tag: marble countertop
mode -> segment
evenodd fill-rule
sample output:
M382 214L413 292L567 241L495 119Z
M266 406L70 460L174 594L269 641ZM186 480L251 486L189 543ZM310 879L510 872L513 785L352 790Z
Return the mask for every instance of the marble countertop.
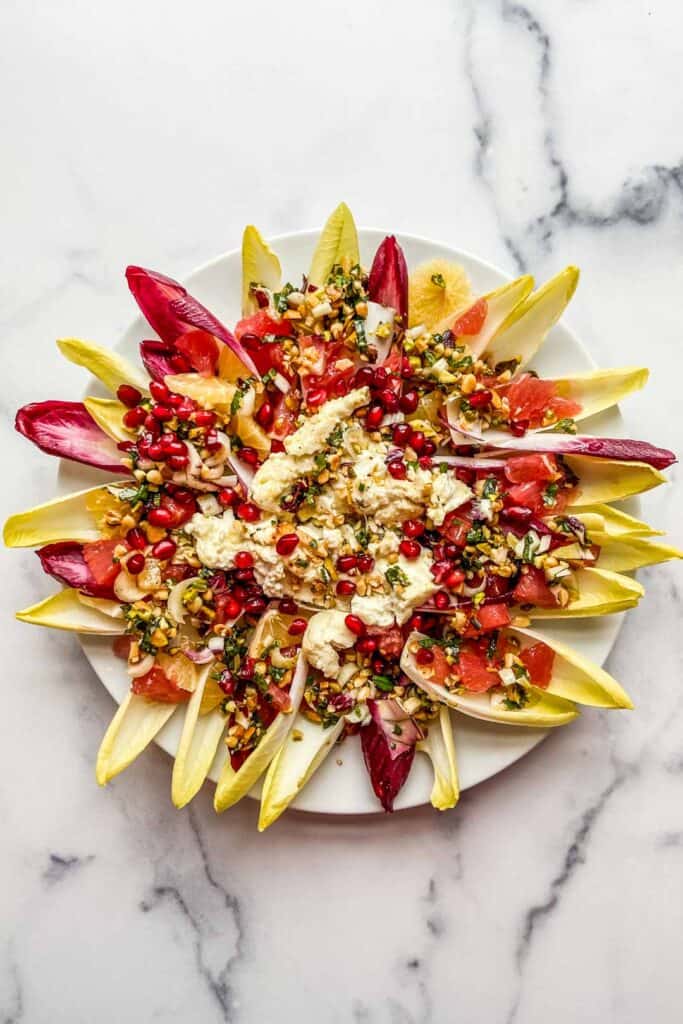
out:
M236 244L248 218L270 234L317 225L343 197L361 222L438 238L481 255L511 272L529 268L541 279L572 261L584 274L568 320L603 366L647 362L653 372L649 389L629 401L625 414L637 435L683 452L680 406L680 298L683 287L683 91L680 68L681 9L679 3L595 0L379 2L342 6L327 0L250 4L62 0L35 4L7 0L0 11L4 150L0 173L4 203L1 291L3 450L11 471L1 496L3 516L52 495L57 465L31 450L10 428L12 411L29 400L80 396L82 375L56 356L54 337L67 334L113 342L134 313L121 271L131 261L179 275ZM255 833L256 805L248 800L218 820L205 790L182 814L170 806L168 757L155 747L104 793L95 784L92 763L113 705L71 636L20 626L10 614L45 593L45 581L29 552L3 554L2 633L5 665L0 794L0 1019L8 1024L109 1024L131 1022L433 1024L443 1022L673 1024L681 1015L680 939L683 926L683 728L680 567L667 566L642 573L648 596L628 620L608 666L636 699L634 713L589 712L500 776L464 794L457 810L442 816L427 808L384 817L340 820L290 813L264 837ZM679 469L672 485L644 498L645 515L682 542Z

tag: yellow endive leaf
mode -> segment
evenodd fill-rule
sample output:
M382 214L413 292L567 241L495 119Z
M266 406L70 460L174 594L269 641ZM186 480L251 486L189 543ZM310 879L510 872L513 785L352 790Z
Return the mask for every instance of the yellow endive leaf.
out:
M96 778L99 785L104 785L130 765L149 744L174 713L178 705L174 704L149 700L143 696L129 692L117 710L106 732L99 749L96 764Z
M644 594L644 589L638 582L630 577L601 568L582 568L573 572L573 581L578 590L578 597L566 607L546 608L533 608L524 613L533 619L549 619L582 618L610 614L626 610L635 606Z
M442 705L437 718L429 723L427 736L417 744L417 749L427 754L431 760L434 774L434 782L430 797L431 804L438 810L450 809L457 804L459 797L459 786L453 730L449 708Z
M91 606L82 603L76 590L67 588L30 607L16 613L16 618L23 622L82 633L106 636L122 635L125 631L125 623L123 619L114 618Z
M218 746L226 724L226 717L217 709L200 716L201 703L212 666L208 665L201 670L196 688L187 706L182 733L173 767L172 780L172 800L176 807L180 808L186 805L196 794L204 783L215 757Z
M650 565L657 564L670 560L683 558L683 552L672 546L634 537L619 539L610 538L606 536L603 540L597 540L602 545L597 563L598 567L619 573L632 571Z
M506 632L527 640L526 646L540 641L552 648L555 653L551 680L545 692L584 705L608 708L621 708L632 709L633 705L628 695L616 680L600 667L587 659L574 649L538 631L509 627Z
M527 297L533 289L534 279L529 275L524 275L483 296L487 303L487 314L481 330L475 335L461 337L458 342L465 343L474 357L479 357L486 349L489 342L509 316ZM459 314L457 313L447 317L436 326L436 333L442 333L452 327Z
M656 530L648 524L606 504L597 504L576 508L571 507L566 510L566 515L574 516L583 522L592 540L604 536L611 538L642 537L662 536L665 531Z
M124 405L116 400L91 397L87 397L84 401L86 408L99 427L110 437L117 441L131 441L134 433L130 431L124 426L123 417L128 410Z
M489 693L471 693L466 691L457 694L432 681L425 675L423 667L419 666L409 648L413 642L421 640L422 634L414 632L409 636L401 657L401 668L412 681L434 699L470 717L506 725L519 725L543 728L556 727L567 724L579 715L579 711L572 702L535 687L529 687L531 698L529 705L519 709L511 709L492 703Z
M307 666L304 658L300 654L289 693L292 708L289 713L280 712L265 732L257 746L249 755L247 759L236 772L232 768L229 757L226 761L216 787L214 805L216 811L221 812L238 802L251 788L263 773L286 739L296 720L296 716L303 694L307 672Z
M113 351L90 342L71 338L57 340L57 345L64 356L70 361L85 368L115 394L121 384L129 384L146 393L149 388L149 378L144 371Z
M577 487L571 498L571 506L579 508L620 500L630 496L644 492L665 482L667 478L663 474L646 463L618 461L581 455L565 454L562 458L579 480Z
M650 371L644 367L624 367L626 368L603 369L561 378L548 378L555 383L558 396L579 403L583 408L572 417L578 421L598 413L616 404L633 392L642 389L646 384Z
M242 244L242 315L247 316L257 311L259 307L250 290L252 284L263 286L272 292L277 291L281 284L281 266L277 256L265 241L256 227L249 224L244 230Z
M512 360L518 359L520 368L527 364L539 349L553 325L557 322L571 299L578 284L579 270L573 266L569 266L516 306L488 343L485 354L494 365Z
M57 498L28 510L10 516L5 523L3 533L4 543L9 547L33 547L64 540L71 540L85 543L101 539L102 534L97 528L95 517L89 510L89 504L98 493L107 494L107 489L101 485Z
M325 285L333 266L341 265L347 270L360 262L359 246L356 226L351 211L345 203L340 203L327 220L319 239L314 253L308 276L309 281L320 288Z
M292 728L280 749L270 764L264 780L258 826L259 831L263 831L276 821L306 784L331 751L344 727L344 719L340 719L333 725L327 728L308 719L303 714L298 714Z

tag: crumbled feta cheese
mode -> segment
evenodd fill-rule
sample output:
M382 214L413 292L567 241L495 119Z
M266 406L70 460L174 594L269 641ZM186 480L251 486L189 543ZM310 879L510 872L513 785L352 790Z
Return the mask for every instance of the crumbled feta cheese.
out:
M270 455L259 468L254 476L250 489L250 496L260 507L268 511L276 512L280 510L280 500L301 477L312 471L314 464L312 458L295 458L282 452Z
M472 490L452 473L439 473L433 477L430 500L427 513L435 525L442 525L447 514L453 511L471 499L473 494Z
M408 560L401 555L395 564L384 560L377 560L376 571L385 578L385 593L362 596L354 595L351 602L351 611L358 616L368 625L374 625L384 628L392 625L395 619L401 625L409 618L413 609L425 603L438 589L430 570L433 559L430 552L424 550L418 559ZM391 584L386 578L386 572L391 569L398 570L408 581L405 585L401 583Z
M314 454L324 449L327 439L339 423L349 418L354 411L369 402L370 396L369 388L365 387L355 390L344 396L326 402L317 413L307 419L303 425L285 440L285 448L288 455L297 457Z

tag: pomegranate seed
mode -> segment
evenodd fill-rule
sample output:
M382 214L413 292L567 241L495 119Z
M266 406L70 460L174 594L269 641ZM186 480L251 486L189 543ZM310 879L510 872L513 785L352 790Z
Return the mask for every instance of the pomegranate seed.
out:
M512 506L502 510L501 516L515 523L524 524L532 517L532 513L531 509L521 506Z
M134 527L127 532L126 536L126 540L130 547L139 550L143 550L147 545L147 540L144 534L140 528Z
M179 394L169 393L166 402L175 409L176 409L182 405L184 405L186 401L185 397Z
M409 358L403 355L401 363L401 373L402 377L406 378L410 378L412 375L412 367Z
M182 355L178 353L171 356L169 361L176 373L182 373L189 372L191 368L189 361Z
M380 388L384 386L389 379L389 373L385 367L381 366L375 369L373 375L373 384L375 388Z
M301 636L306 631L308 623L305 618L297 618L293 620L288 628L288 633L293 636Z
M173 520L173 515L169 509L162 507L150 509L147 517L150 524L162 527L166 527L170 526Z
M350 596L356 592L356 584L350 580L339 580L336 586L336 593L340 596Z
M277 540L276 547L277 553L283 556L288 556L295 550L301 540L296 533L292 532L284 535Z
M153 557L163 561L168 560L176 553L177 547L176 543L169 538L164 538L153 545L152 550Z
M271 439L271 452L276 453L281 453L286 451L284 444L281 440L277 439Z
M117 449L121 451L127 453L135 446L133 441L123 441L121 442L117 442Z
M411 434L410 444L417 454L420 454L423 450L426 439L424 433L420 431L413 431Z
M405 539L400 542L399 548L400 553L404 555L405 558L412 560L418 558L421 552L421 546L417 540Z
M174 415L173 410L167 406L160 404L156 404L151 408L151 413L154 418L162 422L172 419Z
M254 449L250 447L243 447L238 453L240 460L253 467L257 466L259 462L259 453Z
M186 468L189 462L189 459L187 455L171 455L168 460L168 464L173 471L179 472Z
M208 410L196 410L193 415L193 419L197 426L202 427L212 427L215 425L216 419L215 413Z
M394 459L388 463L387 467L389 472L394 479L405 479L407 475L407 468L404 462L398 459Z
M254 572L252 568L242 568L240 569L236 569L234 574L236 579L241 583L249 584L253 584L254 580Z
M441 584L445 579L454 569L453 563L444 559L435 561L430 568L431 573L438 584Z
M446 559L455 559L458 555L459 551L458 546L451 542L446 542L444 546L444 555Z
M251 678L253 676L255 665L255 659L247 656L243 660L240 666L238 674L240 678L247 679Z
M127 569L131 574L136 575L142 572L145 566L145 556L139 551L137 551L129 557L126 564Z
M473 485L476 481L476 473L469 469L462 467L457 467L455 475L460 481L468 485Z
M529 424L529 420L522 420L524 421L510 422L509 426L511 434L514 436L520 437L526 434Z
M327 400L327 392L325 388L315 388L307 392L306 400L309 407L316 408L320 406Z
M358 566L358 558L354 555L341 555L336 562L336 567L340 572L349 573Z
M426 439L423 446L422 451L422 455L429 457L435 454L437 445L435 443L432 439Z
M419 403L419 394L416 390L412 389L404 393L400 400L399 405L401 411L406 414L411 414L415 412Z
M247 614L254 615L262 613L265 609L267 605L267 602L265 598L261 596L254 596L246 599L244 606L244 610Z
M146 428L154 437L158 437L160 432L160 422L149 412L145 417L144 424Z
M377 649L377 640L373 637L366 636L358 640L355 645L355 649L361 654L370 655Z
M147 414L145 409L141 407L130 408L124 415L122 420L124 425L129 428L136 428L140 426L145 422Z
M175 500L181 504L195 506L195 501L193 493L186 488L178 487L172 491Z
M252 554L246 551L238 551L234 558L234 564L237 569L249 569L253 567L254 561Z
M221 690L226 696L230 696L234 693L236 686L236 682L230 670L226 669L221 673L218 683L218 685Z
M176 416L180 421L187 422L191 417L194 410L193 405L184 403L176 408Z
M365 632L365 625L361 619L357 616L349 613L345 618L345 623L348 629L355 635L359 637L363 636Z
M268 401L264 401L258 410L255 417L257 421L264 429L268 429L272 423L274 412L272 404Z
M212 428L209 428L206 433L205 438L205 445L211 452L216 451L221 448L221 443L219 442L216 430Z
M141 393L137 388L125 383L119 386L116 392L118 400L131 409L138 405L143 397Z
M387 669L386 663L381 656L377 656L372 659L372 669L374 673L380 675L385 673Z
M237 584L232 589L232 597L237 601L243 604L246 599L247 595L245 589L241 585Z
M374 558L371 556L366 554L358 557L358 561L357 566L360 573L367 573L371 572L374 566Z
M364 366L356 371L354 378L354 387L359 388L372 386L374 379L374 370L369 366Z
M147 451L150 459L157 462L164 461L166 456L166 453L160 443L156 441L149 445Z
M163 383L156 381L152 381L150 384L150 392L155 401L161 403L167 403L170 397L170 393Z
M413 538L419 537L425 532L425 526L421 521L413 519L403 521L402 528L406 537Z
M438 609L443 610L449 607L450 603L450 598L448 594L444 591L438 591L434 596L434 604Z
M465 579L465 573L459 569L455 569L446 577L444 582L446 587L453 590L461 586Z
M434 659L434 654L432 650L428 648L421 647L416 654L416 662L421 665L427 665L433 663Z
M231 488L223 488L217 492L217 499L222 506L227 508L233 506L239 499L237 492Z
M418 613L414 613L410 618L408 624L408 628L412 631L422 631L424 627L425 621L424 616Z
M246 348L251 351L257 350L262 345L262 339L256 334L252 332L245 332L240 339L240 343Z
M393 413L397 411L399 406L399 401L397 395L389 388L385 388L379 393L378 398L385 410L389 413Z
M239 519L249 522L255 522L260 519L261 513L259 508L251 502L242 502L237 506L236 513Z
M223 608L228 619L234 619L239 615L242 609L242 605L233 597L229 597Z
M291 598L282 598L279 603L279 609L283 614L292 615L296 613L297 607L296 602Z
M169 455L176 456L187 455L187 448L185 443L174 438L165 444L165 450Z
M405 423L398 423L393 427L392 434L393 443L402 448L406 447L409 443L412 434L412 430L409 424Z
M255 289L253 293L259 307L260 308L266 308L269 304L269 297L267 293L260 289Z
M384 410L381 405L372 405L369 409L366 415L366 425L369 430L374 430L379 426L384 416Z
M433 461L429 455L421 455L418 460L419 467L424 470L430 470L433 466Z
M475 391L468 396L469 405L473 408L477 409L486 408L490 405L492 397L491 391L484 389L483 390Z

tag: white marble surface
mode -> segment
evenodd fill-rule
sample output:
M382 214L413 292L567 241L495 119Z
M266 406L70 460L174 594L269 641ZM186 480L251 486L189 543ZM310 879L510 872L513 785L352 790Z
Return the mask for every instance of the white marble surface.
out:
M1 250L2 444L9 471L1 499L3 515L51 495L57 469L10 430L13 409L31 399L80 396L81 375L57 359L53 338L68 334L115 340L133 312L121 271L132 260L181 276L197 263L236 245L247 218L271 233L317 225L341 197L352 205L360 222L440 238L513 270L524 266L543 277L571 260L585 273L569 319L603 365L648 361L651 387L628 403L627 418L639 435L682 452L680 324L683 271L681 9L676 0L530 0L530 7L510 2L333 2L261 3L6 0L0 7L3 229ZM91 765L112 706L71 637L13 624L10 611L40 598L46 585L30 552L3 554L4 707L0 756L0 1019L7 1024L113 1024L121 1021L372 1024L439 1024L443 1022L671 1024L681 1019L683 898L683 729L680 568L645 571L647 598L629 618L609 666L638 702L633 714L588 713L501 776L465 794L457 811L440 817L429 808L370 820L333 820L292 813L263 837L255 832L256 806L248 801L216 820L205 792L182 814L169 804L169 759L154 747L106 792L97 790ZM681 502L675 485L645 498L646 514L682 542Z

